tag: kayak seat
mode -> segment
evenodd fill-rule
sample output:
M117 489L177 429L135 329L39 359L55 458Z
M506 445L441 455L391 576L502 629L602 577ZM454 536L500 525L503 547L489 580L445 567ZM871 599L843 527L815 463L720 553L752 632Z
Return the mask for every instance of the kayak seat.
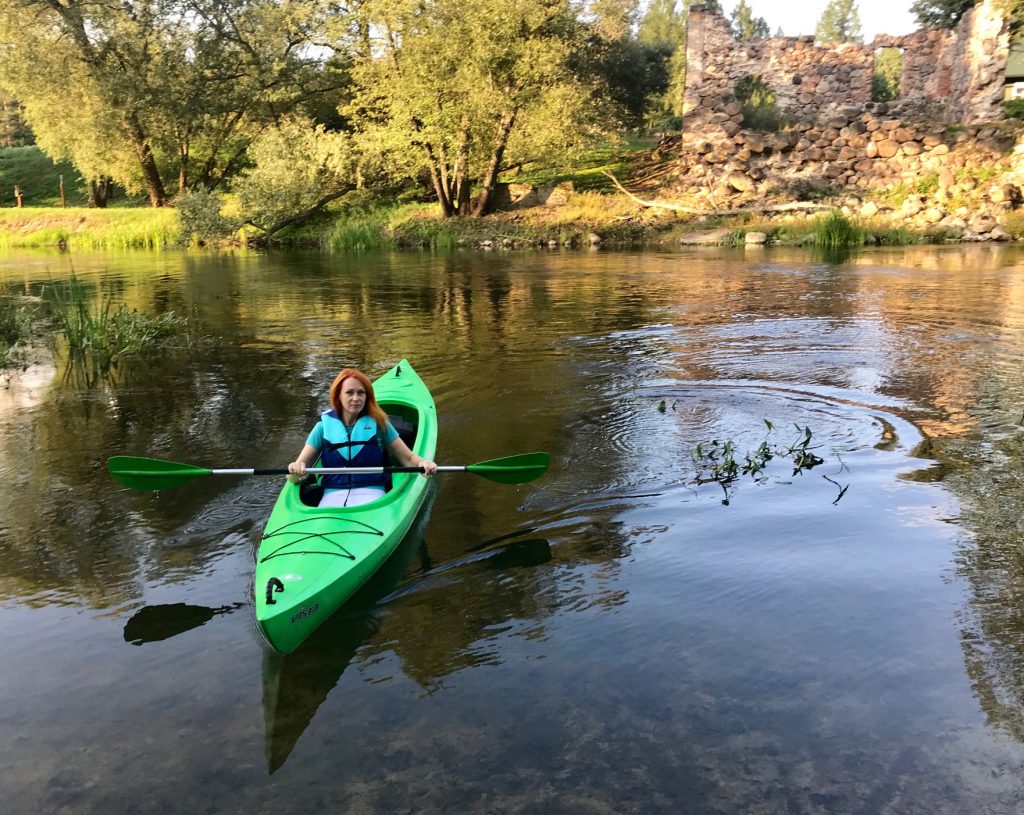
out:
M399 436L411 450L416 439L417 427L415 423L401 416L395 415L389 415L388 419L399 435Z
M300 500L303 504L314 507L318 506L324 495L324 489L315 475L310 474L305 477L299 486L299 494Z

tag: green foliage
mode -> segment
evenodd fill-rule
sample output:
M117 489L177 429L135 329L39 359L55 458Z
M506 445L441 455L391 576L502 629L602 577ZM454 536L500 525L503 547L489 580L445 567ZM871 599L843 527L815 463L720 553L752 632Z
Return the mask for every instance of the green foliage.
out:
M325 67L311 39L324 31L324 8L318 0L139 0L128 3L87 3L82 0L25 0L0 4L0 67L6 88L22 103L24 114L46 154L71 160L86 180L111 177L129 191L145 190L152 204L165 204L174 189L214 188L239 167L247 142L267 125L338 84L338 72Z
M745 0L739 0L730 18L733 32L737 39L746 41L768 37L770 33L770 28L766 20L761 17L755 17L751 8Z
M792 476L800 475L824 463L823 459L815 453L812 444L813 435L810 428L796 425L799 436L787 446L773 447L768 440L775 426L765 418L766 435L755 451L748 451L740 457L736 443L731 440L722 441L718 440L698 444L691 453L697 470L696 484L717 483L724 492L723 505L729 505L738 481L744 476L750 476L755 483L764 483L769 479L768 464L776 457L791 460L793 468ZM839 501L847 490L844 486L834 504ZM826 476L831 483L836 483Z
M883 48L876 51L872 84L872 102L885 102L895 100L900 97L900 87L903 65L903 54L899 48Z
M913 13L918 24L923 28L954 28L965 12L975 5L976 0L916 0L911 5L909 10Z
M34 135L24 120L19 102L0 90L0 147L8 148L24 146L33 144L35 140Z
M862 42L861 22L856 0L829 0L817 24L815 35L817 42L823 43Z
M349 134L329 131L307 119L289 117L264 132L249 148L249 157L252 165L231 185L240 202L239 221L256 227L265 238L269 238L284 228L295 225L320 214L327 204L359 186L370 171L369 161L360 159Z
M1004 102L1004 114L1006 118L1013 119L1024 119L1024 99L1012 99Z
M187 244L196 244L200 245L210 242L222 241L237 233L241 225L240 218L225 216L222 211L225 201L224 196L218 193L204 190L196 190L185 194L178 199L176 209L181 228L180 232L182 241Z
M653 0L647 6L639 24L636 37L639 42L656 47L663 47L671 51L686 44L686 15L689 2L684 2L680 8L676 0Z
M915 192L920 195L932 195L939 189L939 174L936 172L932 172L921 175L915 185Z
M357 125L364 154L381 157L390 175L414 177L427 173L444 215L481 214L487 200L470 201L470 187L477 183L488 194L502 167L577 150L619 118L609 108L609 95L592 60L593 36L579 18L579 10L567 0L509 0L496 7L488 0L442 0L397 6L390 0L368 0L362 8L371 27L385 28L391 33L377 58L361 61L352 70L357 85L354 101L347 109Z
M658 109L669 84L669 61L672 53L663 46L650 45L631 38L623 38L615 41L605 41L597 43L589 59L593 60L596 74L608 89L609 98L622 113L622 124L630 129L640 127L648 110L652 108Z
M785 118L778 107L775 94L760 75L748 75L738 82L735 89L735 94L742 107L744 123L748 128L765 131L779 131L787 124Z

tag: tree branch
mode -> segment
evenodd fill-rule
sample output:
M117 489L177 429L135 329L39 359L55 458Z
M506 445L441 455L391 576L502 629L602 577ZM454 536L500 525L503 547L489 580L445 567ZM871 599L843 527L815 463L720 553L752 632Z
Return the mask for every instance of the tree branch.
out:
M695 215L733 215L750 213L780 212L797 210L820 211L834 210L833 206L809 202L798 202L723 210L719 209L706 210L658 201L648 201L642 199L625 189L612 173L602 170L603 174L610 178L616 188L635 202L645 207L661 209Z

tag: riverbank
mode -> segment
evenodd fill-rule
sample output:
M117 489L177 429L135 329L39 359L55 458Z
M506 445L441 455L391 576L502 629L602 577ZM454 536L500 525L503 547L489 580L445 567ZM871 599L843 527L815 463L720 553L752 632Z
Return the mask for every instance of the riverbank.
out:
M440 218L433 204L349 208L341 207L314 224L282 234L272 245L281 248L316 248L330 252L400 249L456 249L507 250L598 247L613 248L662 248L678 245L759 245L852 247L878 245L892 246L1024 239L1024 219L1009 211L1001 224L992 217L974 225L984 231L971 231L967 222L959 226L936 225L924 228L907 225L904 209L878 210L865 217L848 203L792 202L779 205L775 211L748 211L698 215L641 205L623 195L590 191L576 193L565 183L559 186L558 202L514 208L481 218ZM28 208L0 210L0 251L27 248L55 248L69 251L173 248L181 245L180 226L174 209L131 208L104 210L80 208ZM241 235L229 243L245 246L247 239Z
M99 209L80 207L27 207L0 209L0 250L27 248L55 248L73 250L163 249L179 245L180 227L176 212L172 209L156 209L147 207Z

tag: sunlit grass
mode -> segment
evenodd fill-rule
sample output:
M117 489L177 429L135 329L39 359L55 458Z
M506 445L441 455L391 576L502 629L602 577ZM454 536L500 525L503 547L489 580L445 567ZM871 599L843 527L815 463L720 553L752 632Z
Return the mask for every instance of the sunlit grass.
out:
M74 250L96 249L103 250L137 249L141 248L160 249L177 244L180 230L176 212L169 208L124 208L120 209L56 208L0 208L0 250L59 247Z

